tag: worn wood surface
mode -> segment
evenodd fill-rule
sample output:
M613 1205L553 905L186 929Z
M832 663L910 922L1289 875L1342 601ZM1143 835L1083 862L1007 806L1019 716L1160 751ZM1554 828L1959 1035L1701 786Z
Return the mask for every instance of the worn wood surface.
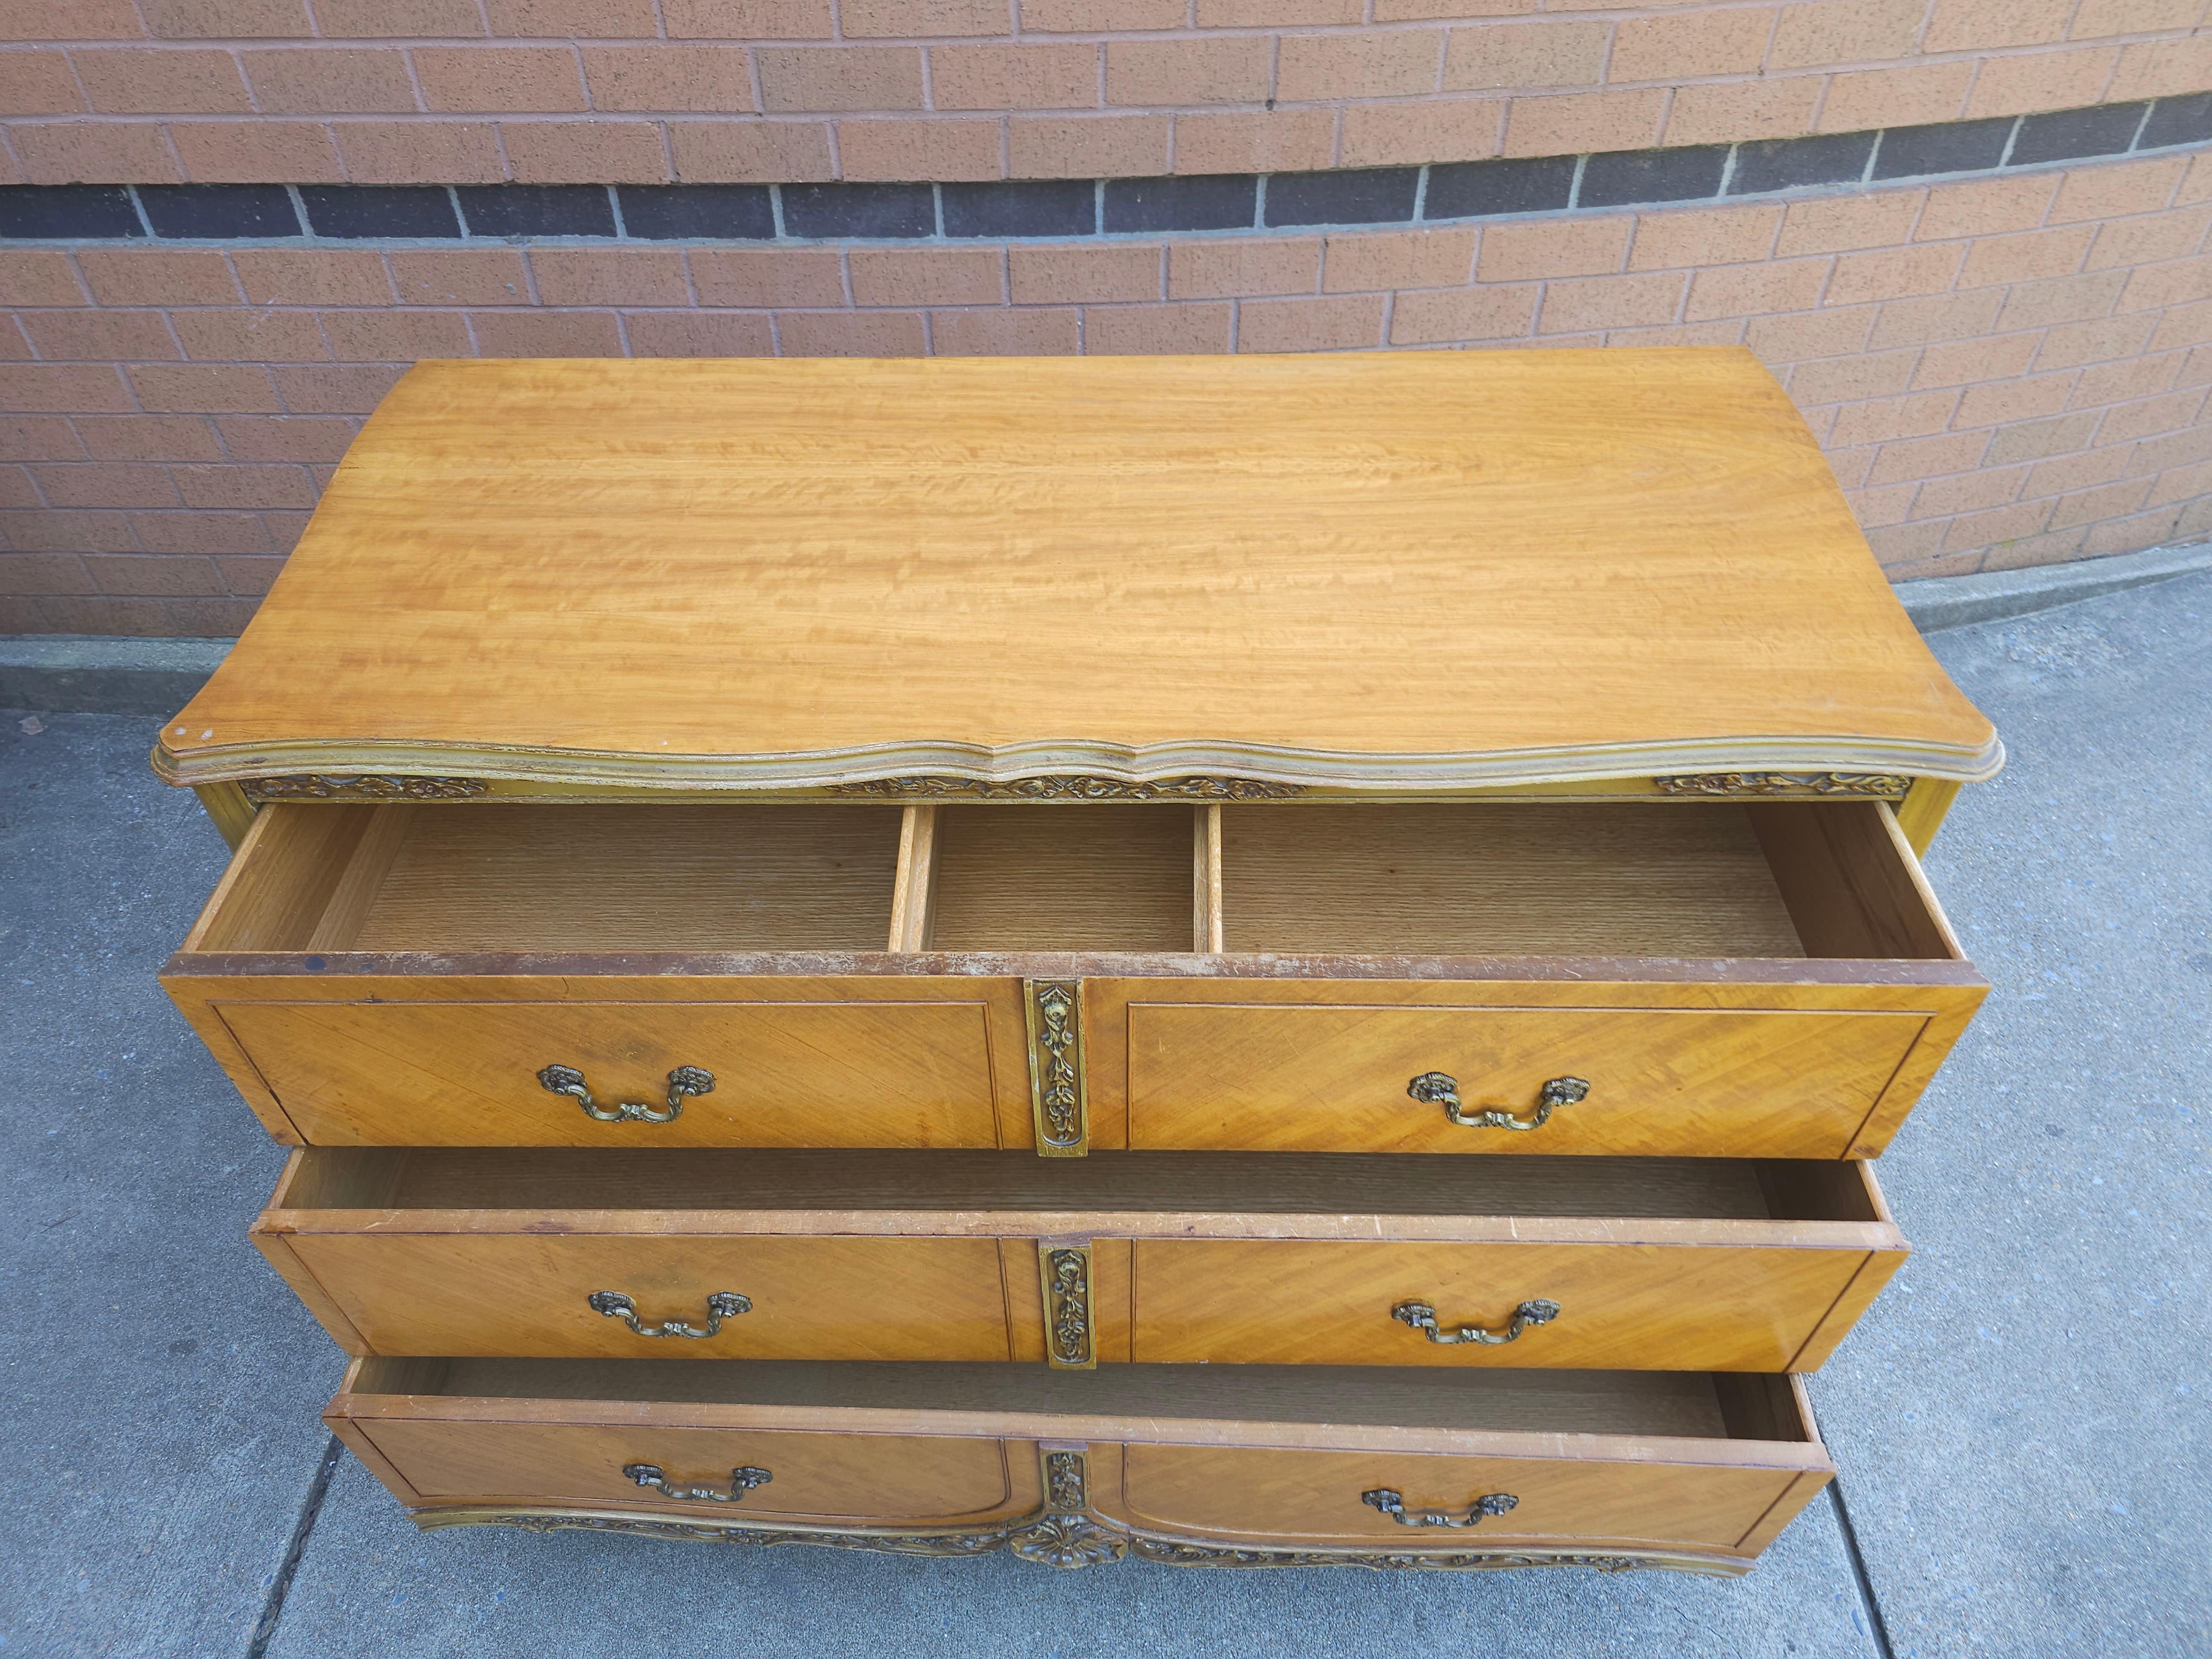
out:
M1875 769L1971 780L1999 764L1994 732L1943 676L1886 584L1815 442L1781 389L1747 351L1723 348L1187 359L424 362L401 380L349 451L275 588L214 679L163 732L156 768L178 782L360 770L673 787L809 785L930 772L973 777L1074 770L1132 779L1224 771L1287 780L1432 788L1756 768Z

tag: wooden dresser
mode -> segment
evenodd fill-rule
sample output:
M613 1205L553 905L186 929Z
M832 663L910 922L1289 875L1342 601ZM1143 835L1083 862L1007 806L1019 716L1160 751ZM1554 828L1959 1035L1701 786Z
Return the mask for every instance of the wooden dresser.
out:
M236 855L163 981L272 1137L296 1149L252 1237L353 1361L326 1420L417 1520L1091 1563L1745 1568L1833 1473L1802 1389L1906 1254L1872 1168L1984 994L1917 863L1957 788L2000 765L1992 728L1947 680L1887 587L1808 431L1747 352L1657 349L1159 360L447 362L416 368L370 419L252 628L155 750L161 776L197 789Z

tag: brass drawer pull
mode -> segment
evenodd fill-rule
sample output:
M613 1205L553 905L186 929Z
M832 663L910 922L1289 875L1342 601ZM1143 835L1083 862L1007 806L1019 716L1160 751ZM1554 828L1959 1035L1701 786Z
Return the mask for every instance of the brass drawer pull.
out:
M1434 1307L1423 1302L1406 1302L1392 1309L1391 1316L1412 1328L1425 1332L1431 1343L1441 1345L1472 1343L1494 1346L1513 1342L1528 1328L1548 1323L1559 1317L1561 1305L1548 1300L1536 1299L1521 1303L1503 1330L1494 1330L1478 1326L1462 1326L1452 1331L1440 1329Z
M1528 1131L1541 1127L1559 1106L1581 1102L1589 1094L1590 1084L1578 1078L1563 1077L1548 1080L1540 1088L1537 1109L1528 1118L1519 1118L1505 1109L1486 1109L1470 1113L1464 1109L1455 1077L1433 1071L1412 1079L1407 1088L1408 1096L1425 1103L1444 1105L1448 1119L1455 1125Z
M769 1469L755 1466L742 1466L731 1470L731 1492L725 1492L702 1486L680 1487L671 1485L661 1468L642 1462L626 1465L622 1473L641 1488L648 1488L677 1501L701 1501L730 1504L740 1502L749 1492L769 1483L773 1476Z
M647 1103L621 1102L610 1110L594 1102L580 1070L555 1063L545 1067L536 1075L544 1088L550 1091L575 1097L586 1115L601 1122L638 1121L665 1124L680 1115L685 1097L712 1093L715 1079L711 1073L694 1066L679 1066L669 1074L665 1110L657 1109Z
M1506 1493L1485 1494L1472 1500L1464 1519L1443 1511L1407 1511L1400 1492L1382 1487L1361 1493L1362 1501L1404 1527L1462 1528L1475 1527L1486 1518L1504 1514L1517 1506L1517 1496Z
M597 1290L586 1298L590 1309L604 1316L623 1319L636 1334L650 1338L674 1337L694 1339L708 1339L718 1334L725 1319L750 1311L751 1303L741 1293L724 1291L714 1293L706 1297L709 1318L702 1328L672 1320L649 1326L640 1322L634 1300L625 1293Z

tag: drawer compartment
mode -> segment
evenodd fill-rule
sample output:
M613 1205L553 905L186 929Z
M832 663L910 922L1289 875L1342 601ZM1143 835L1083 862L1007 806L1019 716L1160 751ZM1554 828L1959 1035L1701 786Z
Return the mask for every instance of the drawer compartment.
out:
M1227 1564L1229 1550L1281 1550L1384 1565L1414 1553L1473 1566L1489 1555L1598 1554L1706 1571L1741 1571L1834 1472L1794 1378L1645 1372L1414 1372L1304 1368L1126 1367L1091 1373L1008 1367L708 1361L674 1367L614 1360L451 1359L358 1360L325 1419L424 1525L497 1522L652 1530L668 1520L705 1531L774 1528L781 1538L963 1554L999 1547L1066 1566L1133 1554L1172 1563Z
M1760 1371L1817 1369L1907 1252L1865 1164L1733 1160L1117 1153L1048 1164L1024 1153L404 1150L331 1147L297 1152L252 1237L341 1345L354 1353L628 1358L1151 1363ZM1040 1253L1079 1251L1083 1284L1048 1301ZM1084 1339L1072 1355L1049 1347L1047 1331L1072 1316Z
M1960 951L1887 805L1876 801L1660 802L996 806L289 804L264 807L164 983L278 1139L312 1145L849 1147L1549 1152L1787 1158L1874 1157L1884 1146L1986 990Z

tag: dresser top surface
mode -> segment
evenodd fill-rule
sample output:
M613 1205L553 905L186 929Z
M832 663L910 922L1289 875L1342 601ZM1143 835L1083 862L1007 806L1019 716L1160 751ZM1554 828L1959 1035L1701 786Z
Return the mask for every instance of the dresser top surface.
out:
M1977 779L2000 763L1996 734L1930 656L1873 560L1817 445L1778 385L1742 349L1647 349L1165 359L426 362L400 380L355 442L275 587L223 667L162 733L156 769L191 784L301 772L422 773L647 787L806 788L927 775L976 780L1078 772L1131 781L1209 774L1354 787L1460 788L1732 769L1808 768Z

